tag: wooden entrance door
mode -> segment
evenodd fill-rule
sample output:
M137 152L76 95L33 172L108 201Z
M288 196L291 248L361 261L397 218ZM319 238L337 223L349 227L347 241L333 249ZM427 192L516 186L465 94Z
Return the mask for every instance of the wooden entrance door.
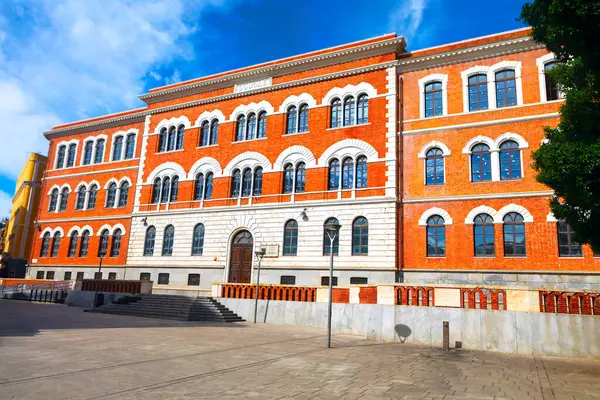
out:
M231 248L230 266L229 277L228 281L232 283L250 283L251 277L253 253L253 239L251 234L247 231L242 231L234 236Z

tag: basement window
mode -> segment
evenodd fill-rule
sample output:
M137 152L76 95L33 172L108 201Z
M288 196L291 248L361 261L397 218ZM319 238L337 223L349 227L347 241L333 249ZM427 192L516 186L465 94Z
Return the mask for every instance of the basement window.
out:
M296 277L294 276L281 276L280 279L280 284L285 285L295 285L296 281Z
M46 279L49 280L54 280L55 274L55 272L53 271L47 271L46 274Z
M116 280L116 273L114 272L110 272L108 276L108 279L111 280Z
M188 274L188 286L199 286L200 284L200 274Z
M168 285L169 283L169 273L159 273L158 278L158 284L161 285Z
M79 280L84 279L84 272L77 272L76 279Z
M329 277L327 276L323 277L321 277L321 286L329 286ZM332 286L337 286L338 284L338 277L333 277Z
M350 284L353 285L364 285L368 284L368 278L364 277L351 277L350 280Z
M45 272L43 271L37 271L36 278L37 279L44 279L44 276Z
M64 271L64 276L63 280L67 281L72 279L72 272L68 271L66 271L65 273Z
M143 272L144 273L140 273L140 278L138 278L142 281L150 281L151 279L151 275L152 274Z

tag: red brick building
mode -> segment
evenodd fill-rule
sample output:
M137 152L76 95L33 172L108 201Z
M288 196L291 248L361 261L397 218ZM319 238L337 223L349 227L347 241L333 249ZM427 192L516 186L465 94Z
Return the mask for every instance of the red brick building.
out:
M139 97L147 104L145 108L59 126L45 134L50 141L49 166L44 183L45 198L38 218L39 234L30 263L30 275L52 274L58 279L75 278L75 272L90 278L102 260L104 277L153 279L158 289L208 288L213 281L250 282L253 268L253 249L266 247L262 282L307 285L326 283L329 248L322 225L333 218L343 225L335 246L337 279L339 285L401 281L529 283L562 282L585 285L597 282L598 261L589 250L570 242L569 228L561 226L562 252L570 257L559 256L558 227L547 206L552 192L535 181L530 154L543 140L543 126L557 124L561 93L545 78L544 69L552 67L552 55L530 38L526 29L408 53L402 38L388 35L154 89Z

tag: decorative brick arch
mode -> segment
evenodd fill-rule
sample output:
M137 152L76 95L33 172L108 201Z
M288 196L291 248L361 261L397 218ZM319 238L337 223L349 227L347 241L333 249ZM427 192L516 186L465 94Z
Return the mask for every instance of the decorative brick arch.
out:
M65 188L68 189L69 192L72 192L71 186L67 183L63 184L60 188L59 193L63 193L62 192Z
M112 235L112 227L108 224L103 224L98 230L96 234L96 236L101 236L101 235L104 230L108 230L109 235Z
M93 236L94 234L93 228L89 225L86 225L82 227L80 232L81 232L82 235L86 230L89 232L90 236Z
M287 108L293 105L307 104L309 107L309 109L315 107L317 104L315 99L309 93L303 93L298 96L294 95L288 96L283 102L279 108L279 113L283 113L287 112Z
M317 163L315 158L311 151L307 148L303 146L298 145L294 145L282 151L277 158L273 166L273 171L282 171L284 165L290 162L295 165L297 162L302 161L306 163L307 168L316 167Z
M515 212L519 214L524 218L524 222L529 223L534 222L533 217L527 209L522 206L513 203L504 207L499 210L494 222L497 223L503 223L503 219L505 215L511 212Z
M508 132L499 136L495 141L495 146L498 150L499 149L501 144L506 141L510 140L514 141L518 144L520 149L529 148L528 143L521 135L514 133Z
M206 121L210 122L215 119L220 123L226 122L225 121L225 116L220 110L216 109L210 112L206 111L200 114L196 121L195 126L199 127L200 125L201 127L202 122Z
M335 87L328 91L322 100L322 105L328 106L333 99L337 97L343 100L347 96L351 95L357 97L361 94L365 93L371 98L377 96L377 90L370 84L366 82L362 82L357 85L353 85L349 84L342 88L338 87Z
M52 228L48 227L46 227L40 234L39 238L43 238L46 233L49 233L51 237L52 236L54 231Z
M551 211L547 214L546 221L549 222L558 222L558 220L554 215L552 211Z
M263 168L263 172L272 172L272 166L270 162L267 157L260 153L256 152L245 152L237 156L232 159L223 170L223 175L229 176L235 168L243 169L247 167L253 168L257 166L261 166Z
M487 214L491 216L494 221L498 220L496 219L498 212L494 209L491 207L483 205L480 205L470 211L465 219L465 224L470 225L474 224L474 219L477 215L482 214Z
M442 142L436 141L431 141L423 146L419 152L418 155L418 159L422 159L426 158L426 153L433 148L438 148L441 150L444 157L450 156L451 153L449 148Z
M118 223L113 226L111 231L110 232L111 235L113 235L116 229L121 229L123 237L126 233L125 227L120 223Z
M267 115L270 115L274 113L274 108L268 101L264 100L257 103L253 102L247 105L243 104L236 107L230 116L230 121L235 121L239 115L246 115L251 112L255 112L257 114L262 111L266 111Z
M165 176L178 176L180 180L184 180L187 174L184 169L178 164L174 162L166 162L156 167L152 172L151 172L146 180L146 183L152 183L157 177L161 178Z
M100 188L101 186L97 180L94 180L90 181L88 185L88 189L95 184L98 187L96 188Z
M328 165L329 160L335 157L337 158L341 158L349 156L355 158L360 154L362 154L366 156L369 162L376 161L378 158L378 152L367 142L357 139L346 139L335 143L325 150L318 160L318 165L323 166Z
M89 187L88 183L84 182L86 181L83 181L79 182L76 186L76 192L78 192L81 187L83 187L87 190L88 186Z
M195 162L190 169L187 175L187 180L194 180L197 174L201 172L206 174L208 172L213 172L214 177L222 177L223 171L219 163L215 158L209 157L203 157Z
M128 177L123 177L118 183L119 188L123 182L127 182L131 188L132 185L132 182L130 178Z
M104 187L104 189L108 189L111 184L114 183L115 183L117 187L119 186L119 182L116 178L112 177L114 178L110 178L106 183Z
M441 216L444 220L444 225L452 225L453 221L448 212L441 208L437 207L434 207L427 210L423 213L419 219L418 224L420 226L427 226L427 220L432 216L437 215Z
M60 187L56 184L54 184L47 193L47 195L51 195L53 190L57 189L56 190L60 193L61 187Z
M173 117L169 119L164 119L159 122L154 131L155 134L159 134L163 127L168 129L171 125L176 127L183 124L186 129L191 127L191 124L189 120L186 116L183 115L179 117Z
M465 154L471 154L472 152L472 148L476 145L480 143L487 144L490 149L490 151L498 150L497 149L495 142L490 138L486 136L480 135L469 140L466 144L462 151L464 155Z
M81 234L82 231L80 227L76 225L69 230L67 236L70 237L71 237L73 233Z

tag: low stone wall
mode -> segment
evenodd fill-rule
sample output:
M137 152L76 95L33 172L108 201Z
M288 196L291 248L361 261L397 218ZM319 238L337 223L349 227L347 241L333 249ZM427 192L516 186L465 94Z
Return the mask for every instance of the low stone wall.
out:
M465 349L524 354L535 354L555 356L600 358L600 318L593 316L533 312L503 311L373 304L339 304L333 304L332 332L353 334L380 341L412 343L438 347L442 347L442 321L449 321L451 346L460 341ZM326 328L328 303L259 300L258 321L276 324L291 324ZM254 318L254 301L250 299L218 298L221 303L249 322Z
M96 292L74 290L69 292L65 302L66 305L74 307L87 308L94 308ZM104 303L101 305L109 304L113 301L118 299L121 297L131 295L127 293L106 292L102 292L104 295Z

